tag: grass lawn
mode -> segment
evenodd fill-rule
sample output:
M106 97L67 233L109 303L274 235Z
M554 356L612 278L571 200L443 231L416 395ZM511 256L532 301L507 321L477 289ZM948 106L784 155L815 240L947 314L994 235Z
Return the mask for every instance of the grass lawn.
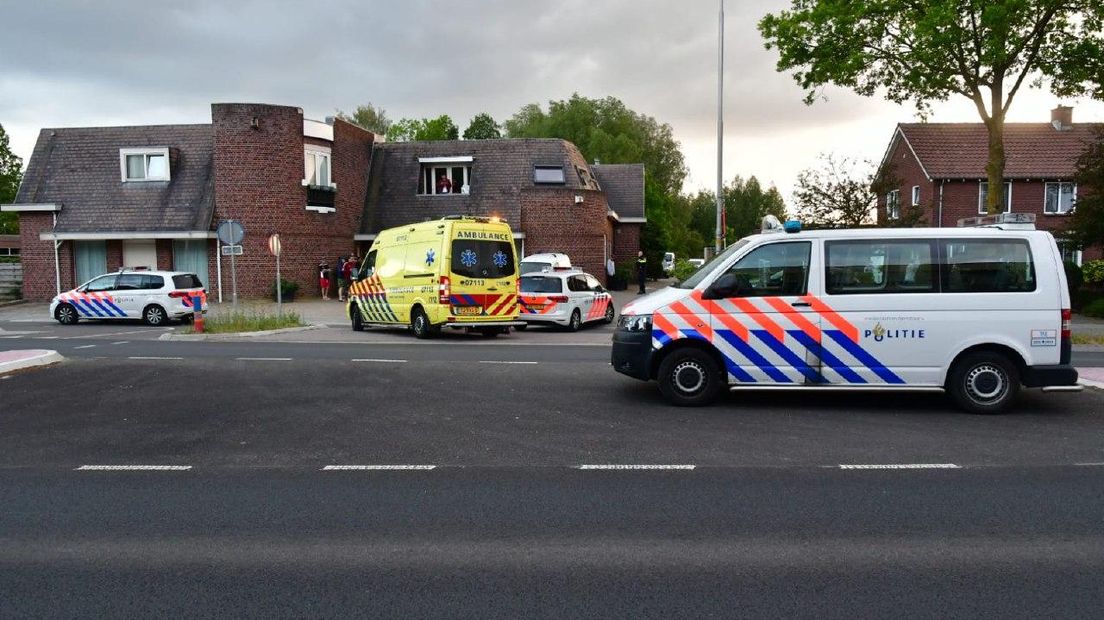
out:
M242 312L238 311L207 317L204 321L204 333L232 333L261 331L305 326L298 313L285 311L282 316L265 312ZM195 333L193 328L188 328L183 333Z
M1082 345L1104 345L1104 334L1072 334L1072 340L1073 344Z

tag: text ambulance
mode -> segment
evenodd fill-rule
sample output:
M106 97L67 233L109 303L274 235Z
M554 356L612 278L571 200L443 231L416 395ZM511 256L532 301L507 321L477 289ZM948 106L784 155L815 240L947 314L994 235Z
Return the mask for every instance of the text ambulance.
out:
M1059 249L1050 233L1035 230L1029 214L1005 214L961 228L799 231L799 223L786 222L787 235L772 216L764 220L764 232L739 240L681 284L641 297L625 307L613 339L612 364L617 371L642 380L656 379L664 396L675 405L701 405L713 401L724 388L761 388L946 390L962 408L975 412L997 412L1009 405L1021 386L1076 391L1077 373L1071 365L1070 299Z
M507 331L510 326L518 325L518 272L511 228L496 218L451 217L380 231L351 283L347 311L353 330L360 331L367 325L409 326L417 338L427 338L439 333L442 326L474 329L489 337Z

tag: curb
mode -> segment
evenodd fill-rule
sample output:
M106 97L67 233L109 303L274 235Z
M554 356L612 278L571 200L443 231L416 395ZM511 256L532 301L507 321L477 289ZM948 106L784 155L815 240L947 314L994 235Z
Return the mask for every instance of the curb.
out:
M318 325L308 325L308 326L249 332L231 332L219 334L181 334L169 333L163 334L157 339L161 341L202 341L221 340L239 338L249 338L308 331L320 329L326 326Z
M1086 379L1079 379L1078 384L1083 386L1100 390L1104 390L1104 382L1097 381Z
M0 363L0 375L36 367L47 366L64 362L65 358L53 350L29 350L25 353L36 353L37 355Z
M23 304L28 303L27 300L17 299L18 300L0 301L0 308L19 305Z

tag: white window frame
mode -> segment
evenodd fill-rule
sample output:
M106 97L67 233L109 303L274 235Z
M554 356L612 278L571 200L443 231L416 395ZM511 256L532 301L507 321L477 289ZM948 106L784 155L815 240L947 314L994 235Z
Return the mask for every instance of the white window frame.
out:
M920 185L913 185L911 192L911 203L914 208L920 205Z
M1055 181L1044 183L1044 196L1043 213L1046 215L1071 215L1076 206L1077 194L1077 183L1070 181ZM1067 185L1071 187L1070 204L1069 208L1065 211L1057 210L1052 211L1047 209L1047 199L1049 192L1049 187L1053 185L1059 185L1058 202L1057 208L1060 209L1061 201L1061 185Z
M121 181L125 183L160 182L171 180L171 165L168 147L145 147L141 148L120 148L120 163ZM136 156L143 155L143 169L146 173L145 178L128 178L127 160L128 156ZM163 156L165 160L165 176L148 177L149 156Z
M470 157L443 158L424 158L420 160L418 195L440 197L469 195L472 172L472 162ZM444 193L437 193L436 182L439 176L438 171L444 171L444 175L448 178L453 189L459 186L460 192L451 191ZM430 187L425 187L425 172L427 168L432 171L431 176L431 183ZM453 174L453 168L463 168L462 179L454 179Z
M886 196L886 211L888 220L900 220L900 189L896 189L888 192Z
M307 157L313 158L315 180L320 179L323 166L319 162L324 160L324 167L329 184L312 184L308 178L303 178L303 185L307 186L336 188L332 174L332 150L328 147L306 145L304 148L304 176L306 172Z
M533 165L533 181L535 185L566 185L566 173L563 165ZM559 180L541 180L538 174L542 171L559 171Z
M978 187L978 215L985 215L988 213L986 207L986 201L988 189L988 182L984 180L979 182ZM1005 209L1002 213L1011 213L1013 183L1010 181L1005 181L1004 184L1006 190L1005 195ZM986 194L983 195L982 190L983 185L985 188Z

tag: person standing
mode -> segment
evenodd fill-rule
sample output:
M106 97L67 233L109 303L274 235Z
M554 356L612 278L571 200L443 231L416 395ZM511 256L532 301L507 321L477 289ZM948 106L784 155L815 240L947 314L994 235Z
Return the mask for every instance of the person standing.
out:
M642 250L638 250L638 256L636 260L637 278L639 287L638 294L645 294L645 284L647 273L647 260Z
M329 300L330 269L323 259L318 265L319 273L319 282L321 293L321 298L324 300Z
M334 273L336 280L337 290L339 301L344 301L345 284L344 275L345 257L339 256L335 264Z

